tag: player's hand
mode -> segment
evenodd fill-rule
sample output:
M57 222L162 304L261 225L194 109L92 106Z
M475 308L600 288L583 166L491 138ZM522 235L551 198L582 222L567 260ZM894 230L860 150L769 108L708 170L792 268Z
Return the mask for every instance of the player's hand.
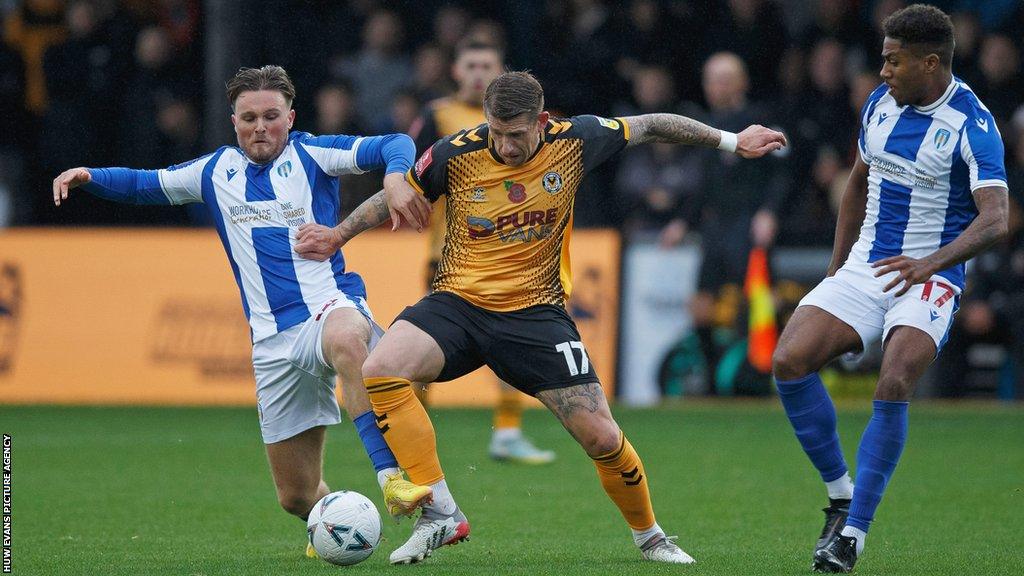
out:
M935 272L930 262L922 259L916 259L903 255L899 255L873 262L872 267L878 269L873 276L878 277L894 272L900 273L884 287L883 292L887 292L903 282L903 286L895 293L896 298L902 296L914 285L926 282Z
M392 222L392 231L397 231L403 218L418 231L422 231L429 223L429 219L432 209L432 205L424 196L420 194L405 180L404 175L397 173L385 175L384 184L385 197Z
M53 180L53 199L56 206L60 206L61 202L67 199L69 194L69 190L91 181L91 175L87 169L83 167L79 167L67 170L62 173Z
M681 219L674 219L667 224L662 230L659 235L658 241L659 245L662 249L669 249L681 243L685 237L688 231L688 227L685 221Z
M325 261L335 254L341 247L344 242L339 231L333 228L314 223L306 223L299 226L296 238L295 252L303 258L318 261Z
M783 133L758 125L751 125L737 135L737 144L736 153L744 158L758 158L780 149L788 144L786 137Z
M752 243L757 247L762 248L768 248L773 242L777 232L778 225L777 218L771 210L765 209L761 209L752 218L750 231Z

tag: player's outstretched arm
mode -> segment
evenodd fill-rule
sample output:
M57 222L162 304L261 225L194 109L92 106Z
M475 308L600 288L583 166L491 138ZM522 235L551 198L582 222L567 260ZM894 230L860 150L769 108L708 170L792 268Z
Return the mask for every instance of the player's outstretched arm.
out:
M717 129L685 116L667 113L654 113L623 118L630 126L629 146L650 142L674 143L710 147L715 147L735 153L745 158L757 158L779 149L788 144L785 135L760 125L751 125L737 135Z
M858 238L860 229L865 218L868 189L867 177L868 173L868 165L858 159L855 163L849 176L846 187L840 202L832 257L827 270L827 276L833 276L845 262L852 248Z
M1008 193L1006 188L993 186L980 188L973 193L978 214L968 227L953 241L925 258L916 259L903 255L896 256L876 261L873 265L876 269L876 277L896 271L900 273L884 288L886 292L903 283L902 287L894 295L898 297L907 292L912 286L926 281L937 272L966 261L1004 237L1008 232Z
M60 206L62 201L67 199L69 194L70 190L87 183L91 182L92 178L90 172L84 166L67 170L63 172L54 179L53 184L53 199L56 206Z
M53 200L58 207L68 198L70 190L79 187L97 197L116 202L140 205L167 205L201 201L199 183L192 183L197 169L202 169L202 164L194 161L183 165L178 165L180 169L168 176L169 187L165 190L158 170L139 170L120 167L104 168L90 168L80 167L67 170L56 177L53 182Z

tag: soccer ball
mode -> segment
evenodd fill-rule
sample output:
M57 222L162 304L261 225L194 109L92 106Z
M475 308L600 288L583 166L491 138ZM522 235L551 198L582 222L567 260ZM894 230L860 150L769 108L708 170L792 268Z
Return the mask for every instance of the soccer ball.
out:
M340 565L352 565L360 562L370 556L380 541L381 533L381 516L372 502L364 496L356 492L343 490L326 495L313 507L308 518L307 527L309 541L320 557L331 564Z

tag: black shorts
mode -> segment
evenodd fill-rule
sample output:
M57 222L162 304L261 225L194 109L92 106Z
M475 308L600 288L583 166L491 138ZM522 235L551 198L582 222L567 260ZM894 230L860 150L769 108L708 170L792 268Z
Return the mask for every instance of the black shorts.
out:
M500 378L526 394L535 395L540 391L598 382L597 374L582 344L577 327L564 308L553 305L539 305L511 312L495 312L478 307L451 293L438 291L425 297L414 305L407 308L395 319L408 321L430 335L439 345L445 356L445 365L436 381L442 382L456 379L486 364Z

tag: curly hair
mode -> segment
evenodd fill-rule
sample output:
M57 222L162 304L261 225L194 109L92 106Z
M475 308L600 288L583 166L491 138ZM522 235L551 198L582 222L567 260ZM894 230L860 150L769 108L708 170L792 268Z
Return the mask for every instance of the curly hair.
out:
M892 13L883 23L884 36L898 41L920 56L933 53L937 55L941 64L947 67L951 65L955 45L952 22L948 15L936 7L923 4L915 4Z

